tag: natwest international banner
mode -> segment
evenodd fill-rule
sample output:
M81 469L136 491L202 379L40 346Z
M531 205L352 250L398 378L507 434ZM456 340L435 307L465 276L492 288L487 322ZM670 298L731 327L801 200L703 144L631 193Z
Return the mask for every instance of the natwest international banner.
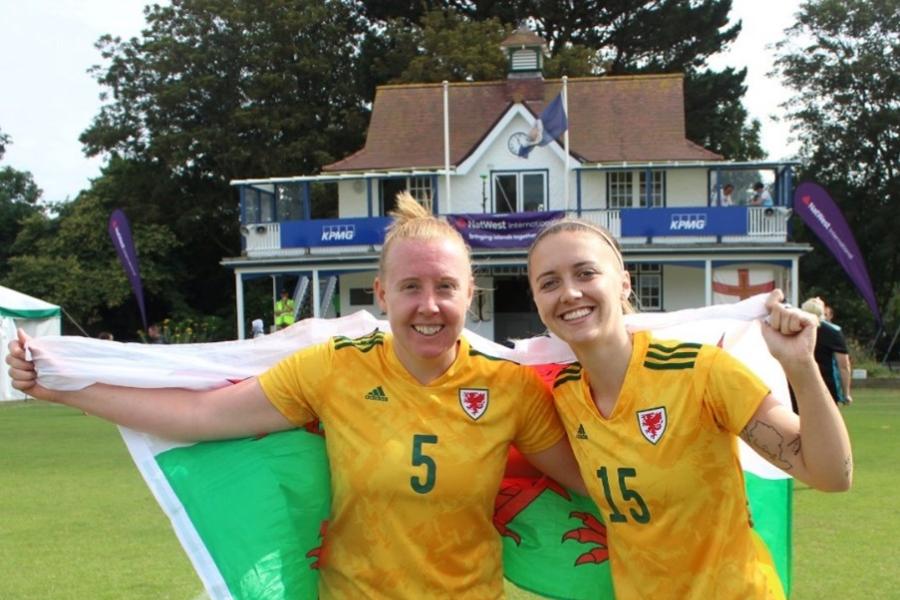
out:
M794 211L819 238L836 258L862 295L876 319L882 324L882 320L865 263L850 228L840 210L825 189L813 182L804 182L797 187L794 196Z
M564 217L564 211L544 211L542 212L530 212L499 214L463 214L447 215L448 222L456 228L472 248L527 248L542 228L549 223Z

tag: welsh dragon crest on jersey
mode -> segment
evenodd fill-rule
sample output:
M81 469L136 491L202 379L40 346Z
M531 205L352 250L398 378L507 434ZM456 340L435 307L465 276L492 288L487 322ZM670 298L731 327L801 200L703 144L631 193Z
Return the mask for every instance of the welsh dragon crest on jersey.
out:
M473 420L477 420L487 411L489 400L489 390L483 389L461 388L459 391L459 400L462 408Z

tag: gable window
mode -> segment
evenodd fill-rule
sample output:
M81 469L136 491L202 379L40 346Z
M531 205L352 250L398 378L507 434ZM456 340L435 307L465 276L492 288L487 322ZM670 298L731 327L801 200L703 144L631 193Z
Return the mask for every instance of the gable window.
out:
M406 190L421 204L428 210L432 210L433 189L431 176L416 176L385 179L379 180L379 186L381 205L381 214L386 215L392 210L396 208L396 197L399 192Z
M505 213L539 211L546 210L547 190L547 172L506 172L493 174L493 196L495 213Z
M626 268L630 274L632 287L640 311L662 311L662 268L660 263L626 263Z

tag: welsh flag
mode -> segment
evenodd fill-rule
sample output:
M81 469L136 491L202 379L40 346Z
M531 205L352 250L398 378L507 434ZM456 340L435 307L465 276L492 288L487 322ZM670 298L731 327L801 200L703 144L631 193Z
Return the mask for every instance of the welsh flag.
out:
M282 600L316 597L318 552L330 508L330 481L323 434L316 425L303 429L229 441L180 444L123 428L121 433L137 466L167 516L212 599ZM72 337L44 337L33 340L30 348L43 385L56 389L78 389L95 382L151 388L176 386L203 389L227 385L258 374L296 349L339 335L353 337L390 326L365 312L337 319L308 319L272 335L245 341L170 346L127 344ZM503 540L505 577L520 587L549 598L587 599L613 598L605 528L594 504L537 473L513 449L505 478L496 500L494 523ZM660 314L629 315L626 322L631 329L651 329L658 337L719 344L748 365L766 382L775 396L788 403L787 386L779 366L767 351L759 330L765 296L761 295L738 303ZM791 480L742 444L741 457L755 527L772 554L786 590L790 590ZM549 379L560 365L574 360L568 348L551 336L520 341L513 350L466 331L474 349L536 367Z

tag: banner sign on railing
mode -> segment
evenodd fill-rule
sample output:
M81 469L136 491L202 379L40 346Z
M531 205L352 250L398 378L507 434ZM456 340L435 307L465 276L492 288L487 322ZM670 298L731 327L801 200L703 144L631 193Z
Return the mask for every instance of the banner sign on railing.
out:
M447 215L448 222L455 227L472 248L528 248L541 229L549 223L563 217L565 213L560 211L533 212L494 214L486 214L474 213Z
M387 217L373 217L369 218L350 218L295 221L286 221L281 223L281 248L302 247L340 246L347 245L381 245L384 240L386 227L390 224L391 219Z
M749 211L744 207L713 207L709 208L687 207L646 209L648 208L621 209L621 236L626 237L692 236L743 235L748 234L747 216Z

